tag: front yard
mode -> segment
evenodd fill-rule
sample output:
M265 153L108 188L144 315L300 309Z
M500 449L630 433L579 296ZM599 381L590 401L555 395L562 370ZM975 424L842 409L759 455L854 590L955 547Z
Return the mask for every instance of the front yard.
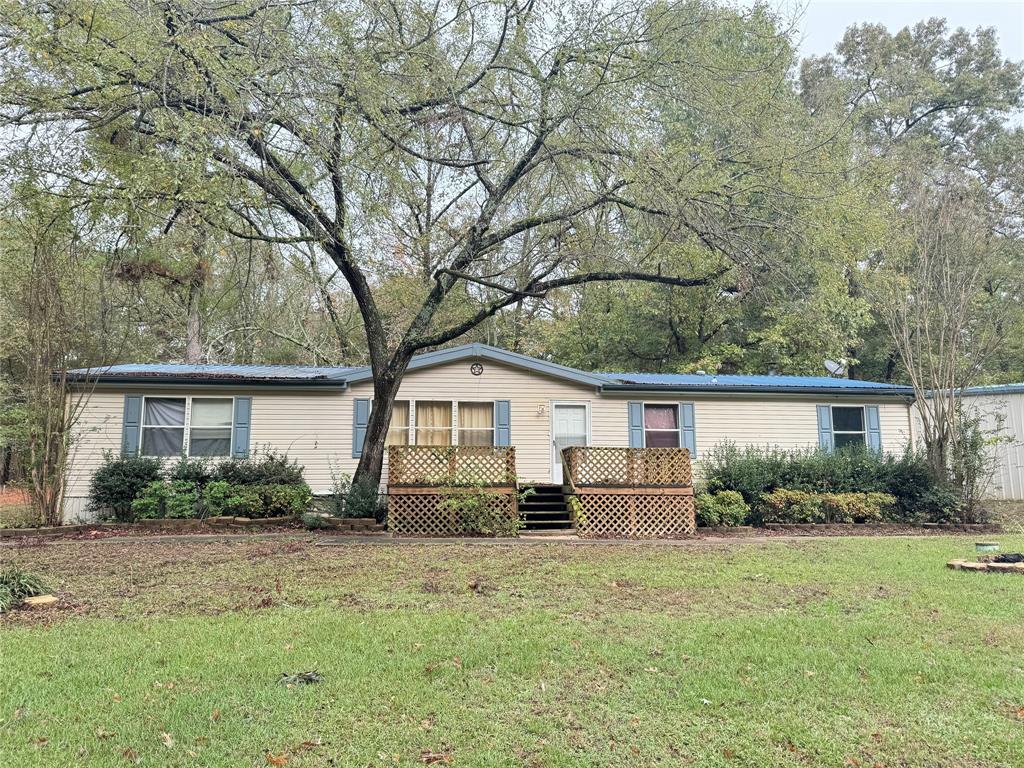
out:
M321 548L304 541L250 541L242 543L70 542L0 548L0 559L46 576L63 600L56 609L19 610L0 619L0 765L358 766L437 765L490 766L1015 766L1024 757L1024 577L947 571L945 560L972 555L973 538L931 537L818 540L720 545L417 545L355 544ZM277 683L280 674L319 671L323 682L289 687ZM1003 536L1003 550L1024 550L1024 538Z

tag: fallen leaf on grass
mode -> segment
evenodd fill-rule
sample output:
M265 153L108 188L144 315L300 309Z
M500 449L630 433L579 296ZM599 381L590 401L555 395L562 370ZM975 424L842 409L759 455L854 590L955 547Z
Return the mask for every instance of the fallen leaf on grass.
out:
M430 765L443 763L449 765L452 761L451 754L448 752L437 752L429 750L422 750L420 754L420 761L425 764Z
M289 756L285 753L281 753L277 755L267 752L266 755L266 761L269 766L283 766L288 764Z
M728 760L734 759L736 755L735 750L728 748L723 748L723 757Z
M219 720L221 716L221 712L219 708L215 708L211 713L210 720L215 722Z
M47 737L36 737L31 739L31 743L36 746L41 747L47 745L49 740Z
M1024 720L1024 706L1023 706L1016 710L1016 717L1019 719Z
M174 740L171 734L167 732L161 732L160 738L165 747L170 748L174 747Z
M106 739L116 735L116 733L108 731L102 727L97 727L95 730L95 735L100 739Z
M137 753L133 749L129 748L125 748L122 753L122 757L126 760L133 763L137 763L141 762L141 759Z

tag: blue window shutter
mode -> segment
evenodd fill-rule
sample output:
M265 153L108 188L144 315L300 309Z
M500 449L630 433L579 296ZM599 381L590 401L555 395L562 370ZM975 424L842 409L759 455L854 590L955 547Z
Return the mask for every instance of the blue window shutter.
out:
M634 448L640 448L644 447L643 419L643 403L639 401L628 401L628 408L629 440L629 447Z
M834 447L834 441L830 406L826 405L817 405L817 411L819 442L819 447L827 451L832 451Z
M354 403L353 436L352 453L352 458L358 458L361 456L364 443L370 414L371 402L368 398L355 398Z
M679 403L679 410L680 434L680 446L689 450L691 458L696 458L695 428L694 407L694 403Z
M496 400L494 406L495 440L495 445L500 447L511 446L510 404L510 400Z
M235 397L234 402L234 409L231 454L232 458L239 459L244 459L248 457L250 452L251 420L252 397Z
M882 449L879 410L877 405L870 405L865 407L865 411L867 431L867 447L874 452L880 453Z
M140 434L143 399L141 395L125 395L124 400L122 437L122 455L127 456L134 456L138 454L140 443Z

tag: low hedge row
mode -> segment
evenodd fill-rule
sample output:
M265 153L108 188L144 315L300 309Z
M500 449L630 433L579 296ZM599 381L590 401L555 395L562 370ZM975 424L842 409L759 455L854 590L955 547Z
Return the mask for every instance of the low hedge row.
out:
M821 524L878 522L892 520L896 507L896 498L890 494L878 493L815 493L786 489L777 489L761 497L761 519L767 523L817 523Z
M935 478L923 456L910 450L897 456L861 450L843 450L832 452L818 450L790 451L749 447L741 449L731 444L719 445L702 460L701 472L707 492L732 491L739 492L752 511L748 522L758 523L765 506L762 502L765 497L779 489L816 494L887 494L895 499L894 505L883 513L888 521L908 523L943 522L958 519L959 500L955 492L940 479Z
M134 519L186 518L200 518L225 516L255 518L287 516L300 516L309 510L312 498L307 484L280 484L250 485L234 484L221 480L208 482L203 488L196 483L183 480L156 480L151 483L132 501L131 510Z
M302 467L286 456L269 453L245 459L232 459L215 464L205 459L183 457L167 467L162 459L147 457L114 457L108 454L94 476L90 488L90 508L100 517L125 522L137 519L206 517L224 515L254 518L299 515L308 510L311 500L310 488L302 478Z

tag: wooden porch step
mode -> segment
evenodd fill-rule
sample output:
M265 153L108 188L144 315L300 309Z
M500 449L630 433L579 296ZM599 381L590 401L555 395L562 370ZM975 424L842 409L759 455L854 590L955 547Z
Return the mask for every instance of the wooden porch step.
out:
M519 503L519 509L526 531L543 531L548 532L571 531L574 526L562 486L549 484L539 484L523 487L533 489Z

